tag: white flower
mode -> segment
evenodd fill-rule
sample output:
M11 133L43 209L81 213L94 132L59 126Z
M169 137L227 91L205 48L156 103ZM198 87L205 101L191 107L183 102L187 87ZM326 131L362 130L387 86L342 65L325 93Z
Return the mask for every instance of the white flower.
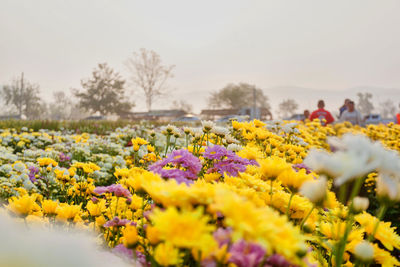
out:
M5 210L0 210L0 235L3 241L0 244L0 252L1 266L14 266L18 267L29 266L40 266L44 267L57 266L61 267L78 266L94 266L98 267L113 266L131 266L119 257L111 253L101 249L94 236L84 232L79 232L73 229L69 231L55 227L54 229L50 230L42 224L30 224L29 228L6 215Z
M335 152L331 154L324 151L320 151L313 149L310 151L304 162L308 166L317 172L325 173L335 178L335 185L339 186L350 180L360 178L374 170L389 173L398 173L400 170L400 159L396 152L385 149L379 142L373 143L366 137L362 135L345 134L341 139L335 138L331 138L327 141Z
M353 207L356 212L361 212L367 210L367 209L369 205L369 199L364 197L360 197L356 196L353 200Z
M14 169L19 172L23 172L26 168L25 164L22 163L22 162L18 162L14 164Z
M229 134L225 136L225 140L227 144L233 144L231 143L239 144L240 142L234 138L234 137Z
M354 249L354 254L357 258L363 262L368 262L372 260L374 255L374 248L370 242L366 241L362 241L356 245Z
M214 126L211 131L218 136L219 136L223 137L229 134L229 130L227 128L218 126Z
M205 132L209 132L214 126L215 125L213 121L202 121L203 131Z
M235 144L229 144L227 147L228 150L232 151L237 152L243 149L243 147L239 145Z
M316 204L320 203L325 199L327 190L327 180L325 176L321 176L318 180L312 180L304 182L300 189L300 194L307 198L308 199L312 202Z

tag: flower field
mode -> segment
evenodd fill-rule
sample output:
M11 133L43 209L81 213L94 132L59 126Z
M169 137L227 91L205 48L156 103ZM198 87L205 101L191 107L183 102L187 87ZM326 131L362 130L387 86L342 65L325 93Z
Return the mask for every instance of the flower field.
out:
M72 130L41 130L4 128L0 133L0 224L4 235L4 225L15 227L27 233L38 232L33 242L45 237L42 245L54 250L58 246L76 261L69 266L94 266L90 258L96 258L99 266L302 266L399 266L400 237L397 227L400 221L400 125L370 125L364 128L345 123L324 127L317 121L302 123L277 121L263 122L256 120L249 122L233 122L229 125L220 126L205 120L200 127L152 126L127 126L103 133L78 133ZM14 257L21 245L15 244L16 252L7 251L11 237L0 241L0 266L29 266ZM56 245L57 235L70 236L77 232L85 232L85 239L94 241L74 250L72 241ZM33 266L43 266L49 262L33 252L25 254L25 260ZM89 246L94 246L94 252L82 253ZM59 256L58 262L70 260ZM107 258L114 261L107 265Z

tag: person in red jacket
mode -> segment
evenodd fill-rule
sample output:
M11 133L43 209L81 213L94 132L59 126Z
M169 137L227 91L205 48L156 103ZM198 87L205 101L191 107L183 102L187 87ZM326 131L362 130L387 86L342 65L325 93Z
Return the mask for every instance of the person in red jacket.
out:
M319 100L318 103L318 109L312 112L310 116L310 119L311 121L318 118L319 119L320 119L322 125L324 125L326 124L322 121L325 120L327 125L328 124L333 123L334 119L330 112L324 109L325 105L324 101L323 100Z

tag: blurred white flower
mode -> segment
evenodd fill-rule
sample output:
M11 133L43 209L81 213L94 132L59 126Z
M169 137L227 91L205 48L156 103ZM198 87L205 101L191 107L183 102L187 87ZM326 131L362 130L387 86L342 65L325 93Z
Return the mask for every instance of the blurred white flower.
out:
M235 152L237 152L243 149L243 147L239 145L235 144L229 144L227 147L228 150Z
M361 212L367 210L367 209L369 205L369 199L364 197L360 197L356 196L353 200L353 207L356 212Z
M372 143L367 137L360 135L346 134L341 139L337 138L329 138L328 142L334 152L330 153L321 150L311 149L304 161L306 165L315 171L321 173L325 173L335 178L335 185L339 186L350 180L362 177L374 170L387 173L398 173L400 170L400 158L396 152L384 148L381 143L376 142Z
M299 193L308 199L312 202L316 204L320 203L325 199L327 191L327 180L325 176L321 176L320 178L316 180L312 180L304 182L300 189Z
M22 223L18 222L6 215L5 210L0 210L0 234L1 238L0 245L0 266L6 266L23 267L27 266L34 267L51 267L56 266L60 267L83 266L91 267L92 266L100 267L113 266L130 266L120 258L110 252L101 250L97 244L95 237L87 233L75 231L68 231L61 229L50 230L35 224L30 224L28 228Z
M202 121L202 125L204 133L205 132L209 132L214 126L215 125L213 121Z
M362 241L356 245L354 249L354 254L356 257L357 258L363 262L368 262L372 260L374 255L374 248L370 242L366 241Z

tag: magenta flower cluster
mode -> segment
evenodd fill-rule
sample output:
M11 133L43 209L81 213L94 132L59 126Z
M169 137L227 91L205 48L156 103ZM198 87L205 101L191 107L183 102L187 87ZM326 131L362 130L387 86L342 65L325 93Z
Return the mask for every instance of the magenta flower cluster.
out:
M207 173L216 172L220 173L222 176L226 173L233 176L237 176L238 172L244 172L247 165L257 165L257 162L253 160L249 160L241 157L229 150L222 146L214 145L207 148L203 154L204 158L213 162L213 166L207 170Z
M115 196L120 197L131 197L131 194L129 190L125 188L120 184L113 184L109 186L100 186L96 187L93 191L95 191L93 192L100 195L106 193L113 193Z
M228 252L232 255L230 256L229 261L235 264L239 267L254 267L259 266L262 262L266 253L265 249L256 243L252 243L241 240L241 241L234 243Z
M155 173L159 174L164 178L171 179L175 179L179 183L191 183L191 180L194 180L198 178L198 174L202 167L200 160L192 154L186 149L179 149L181 150L176 150L171 153L167 155L167 157L149 166L149 170ZM164 168L166 167L172 167L170 168Z
M102 226L107 228L117 226L124 226L128 224L135 226L136 226L136 223L130 220L126 219L120 219L120 218L116 216L111 220L108 221Z

